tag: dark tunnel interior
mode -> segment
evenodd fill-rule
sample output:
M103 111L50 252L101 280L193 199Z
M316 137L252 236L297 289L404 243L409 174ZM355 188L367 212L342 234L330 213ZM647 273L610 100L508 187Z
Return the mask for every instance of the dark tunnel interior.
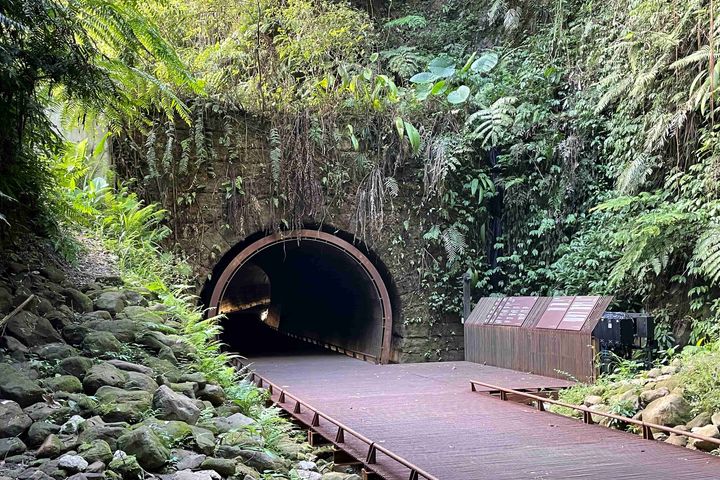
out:
M233 351L247 357L318 351L318 347L304 341L288 337L287 333L309 338L358 352L379 356L382 343L383 308L378 291L369 274L353 256L334 245L319 240L302 238L273 244L258 252L244 263L229 282L220 309L227 317L223 322L224 331L221 339Z

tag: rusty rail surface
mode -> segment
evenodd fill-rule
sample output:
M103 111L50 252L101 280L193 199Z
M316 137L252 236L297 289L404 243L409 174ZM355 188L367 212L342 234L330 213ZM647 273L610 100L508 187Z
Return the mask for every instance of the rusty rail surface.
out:
M292 414L297 415L302 413L303 406L313 414L309 427L314 431L326 438L330 442L342 449L341 445L345 442L345 436L349 435L368 446L368 450L364 460L358 459L370 469L377 463L377 452L381 453L408 469L410 473L408 480L418 480L422 477L428 480L440 480L438 478L382 446L330 416L320 411L313 406L288 392L254 372L249 372L250 380L260 388L266 388L271 397L277 390L278 394L277 403L281 405L287 403L289 398L293 401ZM320 426L320 419L323 419L338 428L334 439L328 438L316 428Z
M560 401L540 396L521 390L516 390L485 383L480 381L472 380L470 382L472 391L477 391L476 386L481 386L487 389L483 393L493 396L498 396L500 400L507 401L510 395L517 396L533 401L538 411L546 411L545 404L549 404L582 412L583 417L582 420L584 424L593 424L597 423L592 419L593 415L601 416L627 424L636 426L641 428L643 438L649 440L655 440L653 434L653 430L682 435L692 438L712 443L720 446L720 439L706 436L695 433L674 428L647 422L611 413L595 411L585 406L575 405ZM566 417L566 416L552 412L547 412Z

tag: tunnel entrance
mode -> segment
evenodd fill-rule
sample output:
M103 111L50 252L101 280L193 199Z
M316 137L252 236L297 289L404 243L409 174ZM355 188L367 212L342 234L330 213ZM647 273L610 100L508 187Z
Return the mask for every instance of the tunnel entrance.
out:
M295 230L266 236L251 242L230 255L212 287L209 305L209 314L225 314L223 340L234 351L248 357L286 351L321 347L356 355L382 363L389 362L392 325L392 309L389 291L379 269L361 249L336 235L319 230Z

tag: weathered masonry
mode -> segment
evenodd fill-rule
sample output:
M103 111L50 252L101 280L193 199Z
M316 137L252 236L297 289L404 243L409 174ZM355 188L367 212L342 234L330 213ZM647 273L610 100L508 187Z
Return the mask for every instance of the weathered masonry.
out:
M382 362L396 362L463 359L463 330L458 314L438 314L428 310L428 290L422 287L421 268L422 239L424 215L418 208L423 194L416 167L399 168L394 177L402 187L396 196L386 198L381 228L363 235L358 218L358 182L344 177L335 183L336 172L323 170L326 165L311 165L320 179L322 208L305 209L301 224L283 220L282 201L278 202L277 166L272 163L273 146L269 129L261 120L235 113L229 130L227 116L204 112L204 158L199 158L198 148L186 149L188 138L197 143L197 131L177 127L169 133L160 128L155 132L157 147L146 151L146 136L122 139L113 145L118 171L124 179L143 179L133 187L144 199L162 204L169 212L175 240L201 279L203 303L213 311L227 313L225 342L255 356L269 342L280 342L272 329L367 354ZM171 164L162 160L168 136L174 138L169 148L175 161ZM290 182L300 181L301 173L289 169Z

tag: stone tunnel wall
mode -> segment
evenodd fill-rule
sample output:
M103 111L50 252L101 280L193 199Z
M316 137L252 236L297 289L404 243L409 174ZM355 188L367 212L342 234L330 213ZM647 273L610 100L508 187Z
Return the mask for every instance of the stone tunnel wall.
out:
M200 160L196 148L189 148L190 139L197 141L197 131L177 126L171 134L174 138L169 150L167 144L168 133L159 127L154 135L154 148L150 149L147 133L117 140L112 148L115 165L121 179L138 179L133 188L144 199L162 204L168 210L175 243L182 251L197 274L201 285L210 277L213 268L224 254L247 237L259 231L277 228L277 219L273 217L272 178L268 127L261 121L237 112L233 118L233 128L228 132L226 115L222 123L217 115L205 114L203 140L206 152ZM420 253L423 247L421 223L423 213L419 209L422 197L422 187L417 168L405 167L394 176L400 186L398 195L385 202L383 229L366 239L366 244L382 261L393 281L396 310L393 315L393 357L397 362L463 360L463 330L458 314L440 314L430 311L427 300L429 292L421 286ZM326 207L321 216L307 219L308 224L327 226L355 234L356 228L354 222L356 186L348 185L340 195L326 195ZM168 150L176 160L168 162Z

